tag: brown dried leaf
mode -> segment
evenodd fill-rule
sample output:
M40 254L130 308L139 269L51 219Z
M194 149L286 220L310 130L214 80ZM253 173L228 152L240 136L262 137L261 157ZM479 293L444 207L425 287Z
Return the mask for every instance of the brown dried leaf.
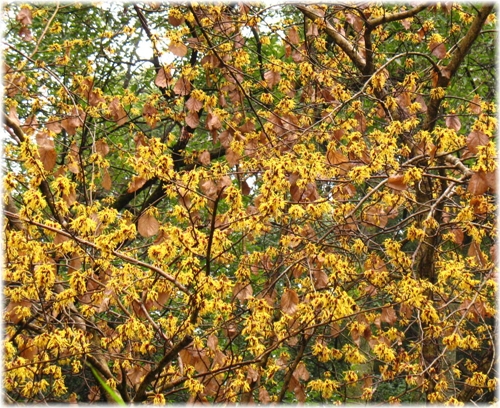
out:
M268 71L264 74L264 78L268 87L272 89L275 85L279 83L281 79L281 73L272 71Z
M33 341L33 339L23 336L24 344L20 347L19 354L21 357L27 360L32 361L40 352L40 351Z
M484 194L488 189L488 184L486 180L485 173L481 171L480 172L474 173L471 178L468 185L468 189L467 189L472 195L476 196Z
M54 118L50 118L50 119L45 125L48 130L57 134L61 132L62 130L61 121Z
M250 381L256 382L259 378L260 376L259 371L254 368L251 365L248 369L247 374L247 379Z
M147 123L151 128L155 128L157 121L158 123L158 111L154 106L149 103L146 103L143 108L143 110L142 114L145 119Z
M381 206L377 205L373 205L368 208L363 214L364 221L369 224L379 226L377 227L384 228L387 224L388 218L385 212Z
M77 195L76 196L76 191L74 186L72 186L69 194L63 194L63 196L62 197L68 206L72 206L76 201Z
M211 112L207 114L206 124L206 128L211 131L214 130L220 129L222 126L220 119L215 113Z
M171 43L169 46L169 51L175 55L179 57L184 57L187 53L187 47L182 43Z
M180 25L184 22L184 16L182 16L179 18L178 18L171 14L170 13L168 17L168 21L172 26L176 27Z
M334 196L334 198L341 201L352 197L356 194L356 189L354 185L350 183L346 184L340 184L335 186L333 190Z
M259 389L259 401L263 404L267 404L272 401L271 400L270 396L267 390L262 386Z
M185 105L187 109L191 112L194 111L198 112L203 106L203 102L200 101L192 96L187 100L187 101Z
M116 121L118 126L120 126L127 122L127 114L122 105L119 98L115 97L111 102L109 106L113 120Z
M464 239L464 232L459 228L452 228L450 232L452 233L453 238L452 238L454 243L455 242L456 244L460 245L463 243Z
M215 351L217 349L218 343L218 337L213 334L210 334L207 339L207 346L213 351Z
M253 289L250 283L246 284L239 282L234 286L233 290L233 294L238 300L242 301L246 300L252 297L253 293Z
M68 272L71 273L80 270L82 266L82 258L77 256L73 256L69 261L68 266Z
M388 178L387 186L395 190L400 191L406 190L408 188L407 184L403 181L404 176L400 174L395 174L397 175L393 175Z
M37 133L36 138L38 149L39 156L45 170L49 172L55 167L57 156L54 140L45 133Z
M412 315L413 311L413 307L409 305L406 303L402 303L400 307L400 311L399 312L400 316L402 316L406 319L409 319Z
M141 305L142 303L139 301L134 299L132 302L132 307L134 312L137 317L141 319L145 319L147 317Z
M85 118L85 113L81 109L73 108L73 109L70 115L61 121L61 127L66 130L69 135L76 135L76 129L83 126Z
M103 172L101 184L104 189L108 191L110 190L112 186L112 182L111 178L107 169L103 169Z
M22 27L19 31L18 33L20 38L24 41L26 41L28 42L33 40L33 37L30 28L26 27Z
M306 36L310 36L317 37L319 34L318 26L314 23L310 23L307 30L306 35Z
M206 166L209 165L211 160L209 151L205 150L199 155L199 161L201 164Z
M242 181L241 186L242 194L245 195L249 195L251 191L250 187L246 181L244 181L246 180Z
M32 23L32 15L31 8L26 6L23 6L16 17L16 21L19 21L21 25L26 26L31 25Z
M406 113L407 112L407 108L410 106L411 102L410 92L401 92L397 97L396 99L399 107L403 109ZM389 74L386 75L389 76Z
M281 298L280 304L281 308L282 311L287 314L292 315L297 311L297 305L299 301L299 299L297 293L292 289L287 289Z
M313 271L314 285L315 289L322 289L328 286L328 275L321 269L314 269Z
M400 21L403 26L406 30L409 30L411 26L411 21L409 19L405 19Z
M486 259L483 253L480 248L480 245L476 242L474 241L470 244L467 256L475 258L480 267L484 267L486 264Z
M443 59L446 55L447 51L445 46L443 43L439 43L431 42L429 45L429 49L431 50L431 54L435 56L439 59Z
M468 150L473 154L477 154L478 150L477 147L480 146L484 146L488 144L489 143L489 139L487 135L481 131L475 130L473 130L468 136L466 140Z
M327 161L330 165L335 166L340 168L340 175L344 175L349 171L352 166L348 157L343 154L339 151L335 151L329 150L327 153L326 157Z
M27 308L31 307L31 302L27 300L15 301L11 300L7 306L4 311L4 317L5 321L10 322L16 324L20 323L23 318L21 314L19 314L20 308L27 307Z
M160 224L152 214L145 212L139 217L138 224L138 228L137 226L138 231L142 236L146 238L151 237L157 234L159 230Z
M79 159L79 150L77 145L76 142L73 142L70 147L69 153L68 170L73 173L75 174L79 174L80 172Z
M479 95L475 95L473 99L471 100L469 104L469 108L473 114L479 115L482 111L481 104L481 99Z
M240 160L241 156L241 155L230 148L229 147L226 151L225 157L229 165L232 167L238 164Z
M157 73L155 80L155 84L156 86L161 88L165 88L171 84L172 82L173 77L172 77L170 68L166 68L162 67Z
M108 145L104 139L99 139L101 140L96 141L95 145L95 149L98 154L102 157L104 157L109 153L110 149Z
M142 187L146 182L147 180L142 177L138 176L133 176L131 183L127 191L129 193L135 192L136 191Z
M207 55L206 55L202 58L201 63L202 66L206 66L208 68L215 68L220 66L220 61L215 54L209 54Z
M189 80L184 77L180 77L176 82L174 86L173 90L176 95L179 95L184 96L189 94L191 90L191 84Z
M142 378L150 371L148 366L144 367L138 365L134 365L132 368L128 369L126 373L127 379L128 384L133 387L134 387L140 383Z
M100 388L96 385L91 387L90 388L89 393L87 397L89 402L90 403L94 403L99 401L101 397L101 395Z
M459 118L457 115L453 114L454 115L450 115L446 116L445 122L447 127L456 131L459 131L461 127L461 123Z
M380 318L382 322L385 322L392 326L397 320L397 317L395 312L392 306L388 307L384 307L382 310L381 316Z
M484 175L486 181L488 186L491 190L491 191L495 193L497 184L496 182L497 174L496 170L492 172L485 172Z
M427 111L427 106L424 97L420 94L419 93L415 99L415 102L418 102L420 105L421 106L420 111L422 113L426 113Z
M199 126L199 117L198 113L193 111L194 112L189 112L185 119L185 123L191 128L193 129Z
M293 376L300 380L308 381L310 377L310 374L307 369L304 363L304 362L301 361L297 366L293 374Z
M226 336L230 339L236 338L235 337L239 334L237 326L233 323L230 323L224 328L224 332Z
M297 28L294 26L292 26L287 32L287 38L290 43L294 45L298 45L300 43L300 39Z
M206 180L200 184L200 188L203 193L204 194L208 197L212 199L215 199L217 195L217 186L215 182L211 180Z

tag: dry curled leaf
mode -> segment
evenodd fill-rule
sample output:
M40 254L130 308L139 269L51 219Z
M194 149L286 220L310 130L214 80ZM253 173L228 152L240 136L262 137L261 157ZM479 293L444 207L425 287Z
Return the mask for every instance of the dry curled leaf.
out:
M484 194L488 189L488 184L485 175L485 173L481 171L482 172L477 172L473 174L469 182L467 191L468 190L472 195L476 196Z
M294 26L292 26L287 32L287 38L290 43L294 45L298 45L300 43L300 39L297 28Z
M20 24L24 26L28 26L32 24L32 12L30 7L23 6L25 7L22 7L18 14L17 13L16 20L21 23Z
M478 146L486 146L489 142L489 138L486 134L481 131L477 130L473 130L468 136L466 140L467 147L470 152L474 154L478 153Z
M461 127L461 123L459 118L457 115L454 114L446 116L445 122L447 127L456 131L459 131Z
M145 212L139 217L138 224L138 231L143 237L148 238L153 236L157 234L159 230L160 224L152 214Z
M141 188L146 182L147 180L142 177L138 176L133 176L132 180L128 189L127 192L130 193L134 192Z
M189 112L185 119L185 123L191 128L194 129L199 126L199 116L197 112L191 111L193 112Z
M187 47L182 43L171 43L169 46L169 51L175 55L179 57L184 57L187 53Z
M275 85L279 83L281 79L281 73L272 71L268 71L264 74L264 78L268 87L272 89Z
M198 112L203 106L203 102L199 101L199 100L192 96L187 100L187 101L185 105L189 112L195 111Z
M249 283L247 284L239 282L234 286L233 291L234 296L241 301L242 301L246 300L252 297L253 293L253 291L252 287Z
M189 94L191 90L191 84L189 80L184 77L180 77L176 82L173 89L174 93L181 96L184 96Z
M381 321L390 324L388 325L392 325L397 321L397 317L393 307L391 305L390 307L386 307L382 308L381 318L380 316Z
M290 289L286 290L282 297L280 302L281 310L285 313L291 315L293 315L297 310L297 303L298 305L299 299L297 294L293 289Z
M109 106L109 108L111 112L112 119L116 122L118 126L120 126L127 122L127 114L122 105L119 98L115 97L112 101Z
M105 157L110 151L109 145L108 145L104 139L101 139L95 142L95 150L101 157Z
M108 191L111 189L112 185L112 181L109 173L107 169L103 169L102 179L101 184L103 188L107 191Z
M54 140L45 133L37 133L36 138L38 149L39 156L45 170L50 172L55 166L57 157Z
M429 49L431 50L431 54L435 56L439 59L441 59L445 58L447 52L446 47L443 43L438 43L432 42L430 43L429 44Z
M395 190L400 191L406 190L408 187L406 183L404 181L404 176L401 174L396 174L398 175L393 175L388 178L387 186Z
M173 78L171 74L171 70L172 69L163 67L159 69L155 78L155 85L161 88L165 88L171 84Z
M204 150L199 156L199 160L201 164L206 166L210 164L210 153L206 150Z

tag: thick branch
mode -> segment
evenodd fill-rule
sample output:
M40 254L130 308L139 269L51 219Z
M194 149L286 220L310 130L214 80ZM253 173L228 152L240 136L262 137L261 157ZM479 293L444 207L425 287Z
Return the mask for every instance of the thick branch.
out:
M287 390L293 375L299 363L302 359L307 345L309 341L310 337L303 336L300 348L297 353L295 360L289 368L287 373L283 381L283 385L281 389L280 393L278 397L278 402L282 402Z
M169 363L175 358L180 351L189 345L192 341L192 337L186 335L182 340L173 347L162 359L158 364L156 368L148 373L140 385L136 395L133 402L143 402L146 398L146 389L151 383L162 371L166 366Z
M50 209L52 214L59 223L63 225L64 220L57 211L54 203L54 199L51 191L49 185L45 179L43 179L40 184L40 189ZM26 136L20 126L16 123L4 113L4 120L6 125L13 130L15 134L19 139L22 143L26 140Z
M364 70L366 63L359 53L355 50L354 46L347 39L337 32L331 24L325 21L325 25L324 30L347 55L358 69L362 72ZM307 6L300 5L296 5L296 8L301 11L304 15L312 20L323 19L319 12Z
M492 11L494 4L490 4L482 6L466 34L462 39L456 48L451 60L448 65L437 72L438 76L438 81L436 87L446 88L457 71L460 65L463 61L470 50L473 44L479 35L484 24L488 16ZM432 131L435 125L438 116L439 108L443 98L432 99L428 105L427 117L422 130Z
M414 16L425 9L431 5L425 3L418 6L408 10L402 12L390 14L388 15L384 15L380 17L370 19L366 22L366 26L372 29L382 24L388 23L390 22L403 20L410 17Z
M405 19L413 16L426 9L430 5L426 4L423 4L412 9L402 12L388 15L384 15L380 17L371 19L366 22L366 27L364 35L365 46L366 62L363 72L364 75L370 75L374 72L373 55L373 51L372 47L371 34L373 29L382 24L394 21L404 20Z

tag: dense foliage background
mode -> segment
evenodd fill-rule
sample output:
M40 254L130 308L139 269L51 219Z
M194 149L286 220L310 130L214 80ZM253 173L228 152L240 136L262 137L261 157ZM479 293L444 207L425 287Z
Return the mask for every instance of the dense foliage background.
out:
M492 5L439 3L417 5L368 3L349 5L165 4L4 4L4 293L5 299L4 386L7 402L191 402L446 402L493 401L495 387L495 195L496 191L495 16Z

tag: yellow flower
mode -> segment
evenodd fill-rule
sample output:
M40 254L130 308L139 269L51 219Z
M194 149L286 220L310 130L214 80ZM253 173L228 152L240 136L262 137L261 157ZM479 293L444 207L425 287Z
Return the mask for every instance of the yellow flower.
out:
M432 89L430 92L431 99L442 99L445 95L445 91L443 88L439 87Z

